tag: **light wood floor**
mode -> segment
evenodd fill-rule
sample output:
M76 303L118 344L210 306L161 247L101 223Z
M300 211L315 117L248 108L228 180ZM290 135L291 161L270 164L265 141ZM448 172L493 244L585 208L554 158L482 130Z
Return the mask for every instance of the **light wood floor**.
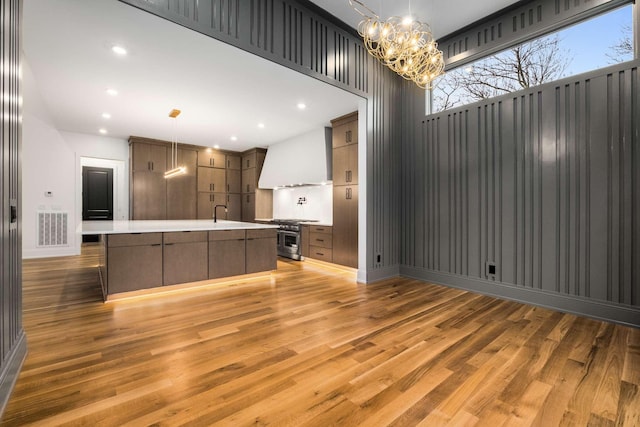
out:
M352 274L294 262L279 262L278 271L269 278L184 292L178 294L103 304L100 298L95 256L88 247L83 257L24 261L24 323L30 351L2 421L2 426L33 425L140 426L154 425L307 426L423 426L612 425L640 426L640 330L541 309L401 278L367 286L356 284Z

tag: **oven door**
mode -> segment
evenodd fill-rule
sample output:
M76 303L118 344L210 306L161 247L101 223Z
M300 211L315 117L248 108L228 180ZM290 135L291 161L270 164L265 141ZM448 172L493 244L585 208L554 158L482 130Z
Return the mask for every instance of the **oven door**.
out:
M297 260L301 259L300 258L300 236L299 232L295 231L283 230L278 230L277 234L278 238L278 255L286 257Z

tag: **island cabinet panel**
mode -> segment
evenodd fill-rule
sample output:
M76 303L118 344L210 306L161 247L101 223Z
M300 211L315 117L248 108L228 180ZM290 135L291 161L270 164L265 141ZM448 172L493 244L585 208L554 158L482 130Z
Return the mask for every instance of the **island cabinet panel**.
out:
M209 231L209 279L226 277L244 274L246 273L245 261L246 259L245 253L246 249L245 244L245 230L224 230L220 231Z
M220 168L224 169L226 162L226 157L224 153L208 148L209 149L198 150L198 166L203 166L207 167Z
M164 233L163 238L163 286L205 280L208 278L208 266L207 245L208 235L207 231L177 232Z
M246 230L246 273L252 273L277 269L277 238L275 229L259 229L255 230Z
M107 236L107 246L106 263L108 271L107 293L112 294L156 287L162 285L163 273L162 233L144 233L140 234L120 234Z

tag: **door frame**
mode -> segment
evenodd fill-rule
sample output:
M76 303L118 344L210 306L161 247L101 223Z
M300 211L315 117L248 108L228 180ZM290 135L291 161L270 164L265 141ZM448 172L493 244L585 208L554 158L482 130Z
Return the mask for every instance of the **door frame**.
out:
M82 171L84 166L89 166L113 169L113 220L124 220L128 219L129 206L128 193L128 175L127 162L120 160L106 159L78 156L76 164L76 194L75 201L76 223L76 230L82 221ZM82 239L77 237L76 242L76 253L80 255Z

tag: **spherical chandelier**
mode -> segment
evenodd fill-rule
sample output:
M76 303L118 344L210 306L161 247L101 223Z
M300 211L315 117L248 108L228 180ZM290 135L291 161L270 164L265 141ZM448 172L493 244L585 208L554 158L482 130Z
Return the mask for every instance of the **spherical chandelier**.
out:
M349 0L350 4L363 18L358 27L358 32L363 39L367 51L375 58L405 79L414 81L418 86L424 89L431 89L435 79L444 73L444 62L443 53L437 48L437 44L433 37L428 24L409 18L402 18L393 16L383 21L372 11L359 0Z

